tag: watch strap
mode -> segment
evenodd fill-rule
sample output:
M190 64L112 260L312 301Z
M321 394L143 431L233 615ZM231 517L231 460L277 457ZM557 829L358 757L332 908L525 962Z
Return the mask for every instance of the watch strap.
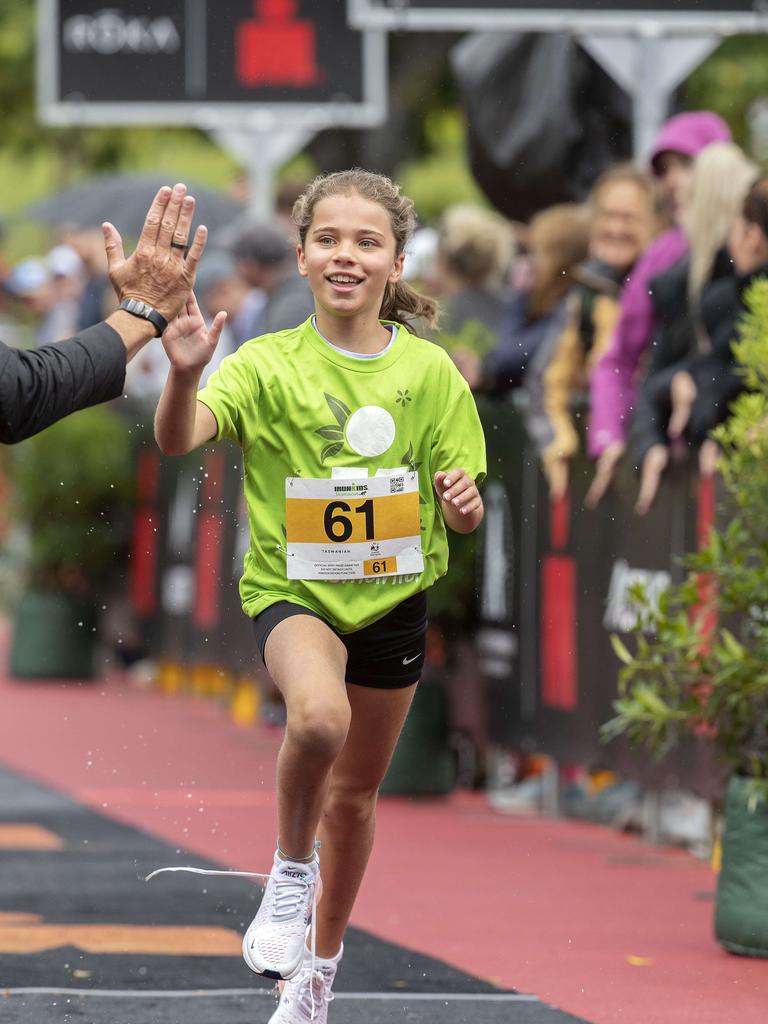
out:
M149 304L141 300L133 298L126 298L120 302L119 308L133 315L151 322L155 328L158 336L162 335L168 326L168 322L165 317Z

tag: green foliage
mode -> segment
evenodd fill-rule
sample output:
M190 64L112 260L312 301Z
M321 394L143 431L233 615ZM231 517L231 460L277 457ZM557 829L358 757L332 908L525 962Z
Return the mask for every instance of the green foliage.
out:
M460 331L453 333L437 331L434 340L450 354L462 351L470 351L483 360L494 347L497 339L491 330L478 320L468 320L463 325Z
M750 777L758 791L768 798L768 515L768 361L768 279L755 282L748 295L749 313L742 321L734 350L749 388L733 405L731 418L714 432L722 450L720 467L728 499L721 527L712 530L706 546L686 559L687 575L681 584L669 590L656 608L641 590L634 595L641 614L632 654L617 637L613 647L623 664L619 677L619 699L613 704L617 715L602 728L606 740L622 734L662 755L687 734L711 740L722 760L734 771ZM641 630L650 624L654 633L649 638Z
M763 34L737 35L727 38L717 50L692 73L685 87L685 106L690 109L708 109L720 114L729 124L738 143L748 148L749 139L748 114L752 102L758 97L768 95L768 38Z
M404 193L413 199L421 221L427 223L436 221L446 208L457 203L474 203L486 207L488 203L473 178L468 168L465 150L465 125L460 111L453 109L433 112L426 118L425 125L426 141L430 148L428 155L397 168L395 178L402 186Z
M106 407L100 406L77 413L15 447L12 453L10 468L15 498L15 516L30 532L29 577L36 583L81 587L95 582L113 572L115 555L126 538L127 524L126 512L133 495L133 474L132 443L124 421L118 414Z

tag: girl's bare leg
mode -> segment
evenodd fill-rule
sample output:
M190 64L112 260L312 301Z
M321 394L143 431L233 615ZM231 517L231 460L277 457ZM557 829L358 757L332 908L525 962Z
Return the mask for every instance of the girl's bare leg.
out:
M352 717L345 743L333 766L321 819L320 827L323 892L317 911L317 954L322 957L332 958L339 950L368 861L373 844L378 788L387 770L415 691L415 685L403 689L383 690L348 684L347 690Z
M270 633L265 646L265 661L270 674L286 701L287 721L285 736L278 756L277 767L278 835L280 848L290 859L305 860L312 855L322 809L328 788L331 768L344 747L350 724L350 706L345 685L346 650L341 642L324 622L310 615L298 614L282 620Z

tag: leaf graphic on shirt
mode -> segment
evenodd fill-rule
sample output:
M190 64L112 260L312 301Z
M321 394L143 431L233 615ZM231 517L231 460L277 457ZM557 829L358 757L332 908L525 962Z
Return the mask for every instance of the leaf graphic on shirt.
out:
M407 451L401 458L401 463L407 465L412 472L416 472L420 468L421 463L415 460L412 442L411 442Z
M341 429L345 426L347 420L351 414L350 410L342 401L327 393L323 393L329 407Z
M327 458L333 457L341 451L343 447L343 443L338 442L329 445L324 448L321 455L321 463L325 462Z
M312 432L327 440L334 441L343 441L344 437L343 429L335 425L328 425L316 429Z

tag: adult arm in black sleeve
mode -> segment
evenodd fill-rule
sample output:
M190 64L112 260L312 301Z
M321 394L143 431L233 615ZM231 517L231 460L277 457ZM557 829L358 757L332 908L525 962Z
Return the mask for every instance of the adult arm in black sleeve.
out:
M15 443L35 434L70 413L117 397L122 393L127 359L126 345L115 329L106 323L100 323L69 339L28 351L10 348L0 342L0 442L8 444Z

